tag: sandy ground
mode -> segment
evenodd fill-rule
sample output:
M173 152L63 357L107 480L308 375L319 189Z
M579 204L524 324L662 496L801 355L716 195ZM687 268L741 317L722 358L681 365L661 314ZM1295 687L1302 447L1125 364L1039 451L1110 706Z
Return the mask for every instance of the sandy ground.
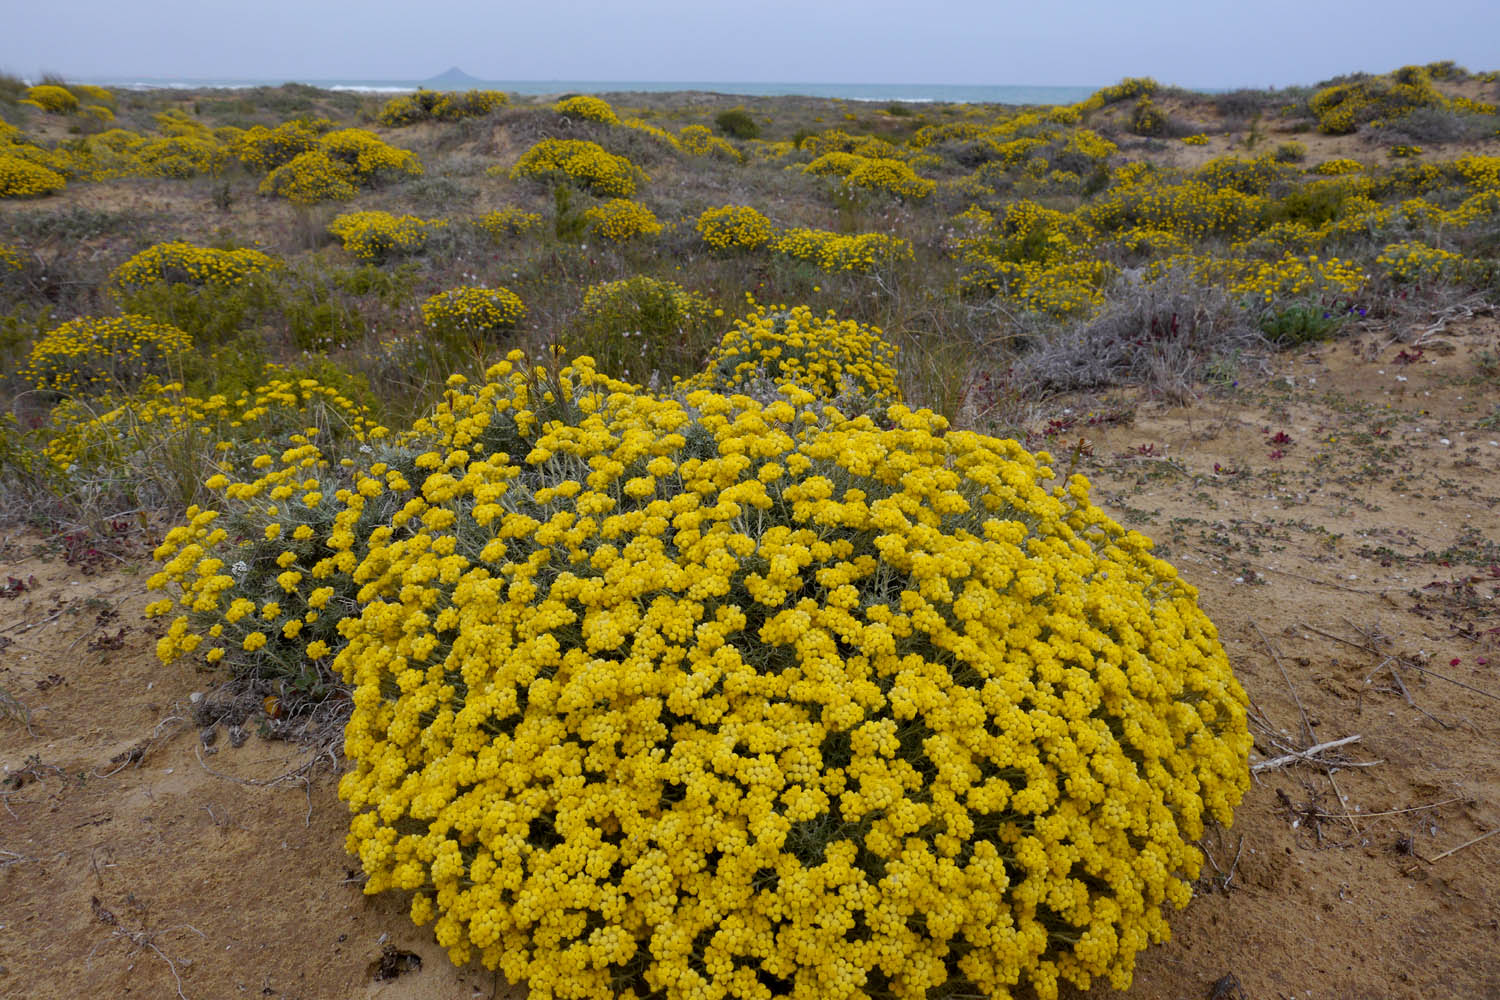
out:
M1207 838L1210 863L1192 904L1173 917L1174 939L1142 954L1131 999L1500 997L1500 836L1474 842L1500 823L1500 379L1500 326L1485 318L1429 335L1419 350L1378 331L1274 359L1274 373L1213 391L1185 409L1129 398L1057 401L1034 429L1033 447L1049 447L1065 469L1074 453L1102 501L1122 522L1152 535L1199 592L1252 699L1258 763L1319 743L1358 737L1322 755L1260 772L1232 827ZM364 898L342 845L347 812L335 797L333 762L258 734L260 719L207 732L196 723L194 693L213 692L217 677L155 660L153 629L141 620L147 557L91 554L62 540L12 534L0 549L0 689L10 696L0 738L0 997L454 997L522 996L479 966L455 969L396 897Z

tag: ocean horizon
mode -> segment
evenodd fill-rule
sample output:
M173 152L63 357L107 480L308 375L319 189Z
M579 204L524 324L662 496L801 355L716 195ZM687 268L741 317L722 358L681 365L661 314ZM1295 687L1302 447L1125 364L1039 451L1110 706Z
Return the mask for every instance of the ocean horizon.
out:
M91 78L87 82L122 89L217 89L236 90L296 83L328 90L375 93L402 93L425 89L496 89L518 94L703 92L741 96L776 97L795 96L868 102L942 103L989 103L1021 105L1074 103L1091 95L1099 86L849 83L696 81L481 80L470 78L449 81L441 78L422 80L335 78L307 80L210 78L163 78L118 76Z

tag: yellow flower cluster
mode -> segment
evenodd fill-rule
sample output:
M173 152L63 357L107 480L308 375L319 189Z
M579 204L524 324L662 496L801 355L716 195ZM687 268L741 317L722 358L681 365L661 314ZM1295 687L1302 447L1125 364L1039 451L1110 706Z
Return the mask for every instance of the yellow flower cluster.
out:
M318 145L337 161L344 163L362 184L382 174L403 174L418 176L423 172L420 162L413 152L390 145L370 131L357 128L346 128L328 132L319 138Z
M710 129L701 125L689 125L680 130L678 137L679 146L685 152L693 156L710 157L737 163L743 161L743 156L733 145L723 138L714 135Z
M827 271L869 272L899 261L913 259L914 252L910 241L882 233L844 234L796 226L783 231L771 244L773 251L795 259L805 261Z
M936 188L936 182L917 175L909 164L901 160L890 158L861 158L861 162L844 176L844 184L848 189L867 190L891 195L903 200L918 200L928 197Z
M116 101L115 95L109 90L100 86L85 84L73 84L72 89L76 97L91 101L100 106L107 108L114 108Z
M397 175L421 176L423 168L415 153L389 145L373 133L363 129L347 128L328 132L317 137L315 147L299 153L271 171L260 184L260 193L278 195L299 204L312 204L327 200L344 200L353 197L359 187L371 185L388 176Z
M1088 129L1079 129L1071 131L1061 149L1061 154L1065 156L1080 156L1088 160L1103 163L1118 151L1118 146L1102 136Z
M382 107L378 117L381 124L392 127L402 127L429 120L450 122L485 115L509 103L509 96L501 91L475 89L457 92L440 92L420 89L414 93L393 98Z
M1277 160L1271 153L1248 159L1230 155L1214 158L1191 173L1193 180L1215 190L1231 189L1247 195L1264 195L1279 182L1289 182L1298 176L1297 169Z
M227 250L202 247L181 240L156 244L132 256L112 271L109 278L110 286L118 292L126 292L157 283L179 283L228 287L242 284L256 276L265 274L283 266L279 260L261 251L250 248Z
M1196 242L1211 236L1241 237L1261 224L1269 212L1269 202L1263 195L1246 193L1234 187L1217 187L1196 179L1172 180L1149 171L1135 175L1117 172L1117 181L1107 192L1082 206L1078 213L1082 220L1097 230L1105 231L1137 226L1168 230Z
M681 149L679 138L667 131L640 118L629 118L621 121L620 125L625 128L641 132L674 149Z
M172 361L192 347L191 337L183 331L145 316L127 314L119 317L83 317L55 327L36 342L19 376L34 388L72 395L92 395L132 389L151 374L164 374Z
M839 148L834 148L817 156L805 165L789 167L816 176L829 176L844 177L866 158ZM809 140L809 145L814 140Z
M1236 262L1232 267L1239 272L1226 285L1231 294L1269 303L1277 298L1346 298L1355 294L1364 286L1368 276L1356 263L1334 257L1321 259L1315 255L1303 257L1288 254L1275 262L1253 261Z
M805 306L772 310L762 306L744 319L737 320L710 355L702 372L679 383L684 390L705 389L727 395L777 396L785 386L794 385L820 403L838 399L845 411L879 409L901 400L896 367L896 349L882 338L880 329L850 320L839 321L831 314L818 316Z
M185 394L181 383L158 384L103 413L91 410L46 445L45 456L58 468L118 457L125 442L135 441L142 450L155 455L168 448L192 455L208 450L218 454L221 471L236 475L251 475L264 449L284 450L293 436L318 433L329 443L380 439L387 431L371 421L364 407L314 379L289 379L278 376L268 367L269 382L231 398L220 393L201 398Z
M1422 284L1443 280L1452 280L1460 276L1469 263L1463 255L1415 242L1409 241L1387 245L1376 258L1376 267L1390 281L1401 284Z
M612 198L590 206L583 215L587 229L596 236L618 243L639 237L658 235L664 230L662 224L645 204L625 198Z
M333 123L326 119L312 119L301 118L288 121L272 128L257 125L238 134L231 144L231 152L241 163L258 172L270 172L300 155L316 148L319 136L333 128Z
M33 162L17 154L11 149L0 146L0 198L37 197L61 191L67 184L63 175L45 166Z
M339 201L352 199L358 191L358 185L345 164L335 160L323 149L313 149L299 154L270 172L262 181L259 188L261 194L280 196L298 205L311 205L326 201Z
M1449 107L1451 102L1432 84L1428 68L1420 66L1406 66L1387 76L1367 78L1348 83L1336 84L1318 91L1309 99L1309 106L1317 119L1319 130L1325 133L1337 135L1352 133L1359 125L1379 119L1390 119L1421 107Z
M1186 903L1202 859L1193 843L1209 818L1227 823L1248 784L1245 697L1192 588L1090 502L1081 476L1048 493L1046 461L1009 442L949 429L940 417L894 405L877 422L818 409L797 385L767 404L701 391L660 399L601 376L582 358L555 375L500 365L473 391L455 391L417 431L431 442L410 474L379 463L342 493L326 586L351 562L361 527L371 526L334 664L354 690L340 793L353 811L348 842L368 876L367 894L400 889L457 963L477 957L540 996L924 998L947 989L1055 997L1059 981L1129 983L1136 953L1169 933L1162 908ZM226 566L183 534L165 554L207 608L223 604ZM268 649L277 637L260 627L238 644ZM174 652L190 640L185 626L164 640ZM266 609L250 602L232 633ZM311 517L289 482L294 518Z
M184 134L149 140L142 143L133 150L136 163L136 172L142 175L183 179L205 174L217 174L228 160L229 150L211 135L199 134Z
M595 142L583 140L544 139L528 149L509 172L511 179L534 178L550 184L571 183L601 197L628 197L636 191L637 180L649 180L641 170L624 157L610 154Z
M512 328L524 318L526 309L518 295L503 287L492 288L465 286L438 293L427 299L421 307L422 318L429 330L444 336L459 336L470 340L490 337Z
M79 105L78 98L64 86L43 84L29 87L26 92L26 100L48 113L65 114L76 111Z
M1500 156L1488 155L1467 155L1454 160L1451 165L1467 184L1478 189L1500 189Z
M156 646L163 663L191 653L235 671L237 675L272 681L282 693L295 692L318 701L338 686L331 669L331 647L342 644L337 625L356 606L350 574L358 560L353 552L377 525L359 519L364 497L348 489L359 477L350 458L334 459L341 450L353 454L384 450L385 429L368 424L360 407L314 380L274 381L230 404L222 399L176 401L171 417L201 434L227 430L233 435L219 471L203 485L215 499L213 508L188 507L186 522L170 530L154 555L163 567L147 581L148 589L167 592L145 609L149 618L179 612ZM252 430L260 432L257 444L246 448ZM371 509L390 516L378 502Z
M612 125L620 124L619 118L609 103L600 98L587 95L580 95L565 99L553 105L553 110L559 114L572 118L594 121Z
M1047 208L1029 199L1011 202L994 222L959 240L964 269L958 288L968 294L991 294L1009 298L1025 310L1061 317L1087 314L1103 302L1103 284L1114 271L1105 261L1085 258L1085 249L1098 239L1092 226L1077 215ZM1148 232L1159 242L1158 229L1131 226L1130 232Z
M750 206L726 205L708 209L700 214L695 224L695 228L703 242L715 251L740 250L755 250L769 243L776 234L769 218Z
M337 216L329 226L329 232L340 239L345 250L361 259L378 262L393 256L417 254L424 249L431 233L446 226L446 219L425 220L413 215L397 216L387 212L371 210L346 213Z
M1209 144L1209 137L1205 134L1199 133L1192 135L1186 136L1181 139L1182 144L1193 146L1203 146Z
M975 248L964 255L967 268L958 285L965 292L997 295L1009 299L1025 310L1060 318L1090 314L1104 303L1104 286L1116 270L1105 261L1092 259L1072 260L1014 260L994 256Z
M0 243L0 270L19 270L23 267L21 255L16 247L6 244Z
M541 214L528 212L514 206L508 206L487 213L477 219L475 224L497 242L507 236L521 234L540 226L542 219Z
M1324 161L1310 169L1310 173L1325 176L1339 176L1362 172L1364 168L1363 164L1356 160L1350 158L1338 157Z
M1159 86L1153 78L1123 78L1120 83L1103 88L1073 107L1085 114L1112 104L1135 98L1148 97L1156 92Z
M1288 253L1275 260L1264 260L1189 254L1162 258L1153 262L1147 270L1147 276L1153 279L1175 268L1184 268L1199 282L1220 287L1251 305L1268 305L1279 299L1295 300L1348 298L1359 292L1369 278L1359 264L1335 257L1321 258L1316 255L1299 256Z

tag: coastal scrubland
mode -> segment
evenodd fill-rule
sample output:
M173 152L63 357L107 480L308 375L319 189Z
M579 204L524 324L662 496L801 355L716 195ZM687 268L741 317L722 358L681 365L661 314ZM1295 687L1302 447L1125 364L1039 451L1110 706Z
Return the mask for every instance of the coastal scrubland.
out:
M1500 76L1437 62L1288 89L1201 94L1131 77L1071 106L1024 107L675 94L340 93L298 85L230 91L132 91L0 77L0 487L5 623L0 625L0 920L21 944L0 961L0 985L36 997L125 989L167 994L606 997L1407 996L1500 990L1493 958L1500 646L1500 442Z

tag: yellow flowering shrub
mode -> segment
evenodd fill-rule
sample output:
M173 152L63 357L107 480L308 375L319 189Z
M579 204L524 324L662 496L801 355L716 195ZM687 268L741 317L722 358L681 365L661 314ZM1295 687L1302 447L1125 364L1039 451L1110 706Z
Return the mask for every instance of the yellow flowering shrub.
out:
M773 310L762 306L745 318L737 321L713 350L700 373L679 383L683 389L708 389L725 395L740 394L776 398L782 386L794 384L820 402L837 400L844 412L881 410L902 398L897 382L896 349L882 338L880 329L850 320L838 321L832 314L818 315L805 306Z
M312 149L297 155L282 165L275 168L259 184L259 193L280 196L298 205L309 205L327 201L338 201L352 199L358 191L356 180L346 164L335 160L323 149Z
M476 957L541 997L928 997L934 991L1054 997L1060 980L1128 986L1137 952L1170 933L1162 909L1189 900L1205 821L1228 822L1248 783L1245 697L1191 586L1097 508L1080 476L1049 492L1047 458L894 405L876 422L819 409L798 385L766 404L700 390L662 399L599 375L581 358L555 375L497 365L482 386L455 392L417 430L429 443L413 476L381 468L345 491L330 581L371 525L334 663L354 692L340 792L353 812L348 840L368 877L365 892L411 892L411 913L460 964ZM233 573L182 534L169 559L204 592L234 585ZM250 598L220 648L243 658L277 642ZM164 639L174 651L192 635L186 627ZM302 569L286 591L301 609Z
M1277 160L1274 154L1269 153L1253 158L1245 158L1229 155L1212 159L1191 173L1193 180L1214 190L1231 189L1247 195L1265 195L1277 182L1287 182L1299 175L1297 169Z
M1467 155L1455 159L1451 166L1463 179L1466 184L1477 189L1500 189L1500 156L1488 155Z
M466 286L443 291L430 297L421 305L422 320L429 330L443 337L458 337L471 340L489 338L512 328L524 318L526 309L518 295L502 286L493 288Z
M66 180L62 174L17 155L13 151L0 147L0 198L38 197L59 191L66 187Z
M425 220L413 215L398 216L382 211L359 211L338 215L329 226L329 232L340 239L345 250L361 259L379 262L391 257L415 254L424 250L431 233L444 227L447 220L439 219Z
M319 136L331 129L334 125L330 120L300 118L287 121L271 129L258 125L240 133L231 144L231 154L248 167L259 172L270 172L295 158L316 148Z
M792 168L812 175L845 177L866 159L862 156L840 149L833 149L818 156L807 164Z
M664 129L638 118L628 118L620 121L620 125L625 128L641 132L674 149L681 149L681 143L677 137Z
M1289 301L1348 298L1359 292L1368 280L1367 274L1357 263L1335 257L1303 256L1287 253L1273 260L1189 254L1154 260L1145 272L1149 281L1180 267L1202 284L1222 288L1251 307L1268 306L1279 300Z
M181 240L156 244L132 256L112 271L109 278L110 285L115 291L126 292L151 284L174 283L227 287L242 284L256 276L265 274L283 266L279 260L261 251L250 248L228 250L202 247Z
M1208 145L1210 140L1206 134L1199 133L1192 135L1182 137L1181 142L1186 145L1195 146L1201 146Z
M1075 106L1082 113L1087 113L1116 103L1135 98L1149 97L1159 89L1159 84L1153 78L1124 78L1117 84L1103 88Z
M65 114L77 110L79 103L78 98L66 87L49 84L44 84L29 87L26 92L26 99L48 113Z
M152 115L158 131L163 135L170 137L188 137L215 138L214 133L207 125L190 115L184 109L177 107L170 107Z
M528 149L509 171L511 179L533 178L551 184L574 184L600 197L628 197L634 193L638 180L649 180L642 171L626 158L609 153L596 143L585 140L544 139Z
M1247 193L1231 186L1215 186L1194 178L1176 178L1164 175L1141 164L1131 164L1116 171L1110 189L1081 207L1078 213L1080 220L1099 231L1112 231L1137 226L1167 230L1196 242L1212 236L1241 237L1259 227L1270 213L1270 203L1264 195Z
M758 249L770 243L776 233L768 217L752 207L739 205L726 205L707 209L700 214L695 224L695 230L706 245L717 251Z
M280 196L299 204L312 204L329 200L346 200L353 197L360 187L373 185L386 178L399 175L420 176L424 169L415 153L391 145L365 129L346 128L327 132L317 137L315 147L299 153L270 171L260 184L260 193ZM263 153L261 158L268 163L270 158ZM294 134L289 141L296 142Z
M572 118L594 121L612 125L620 124L619 118L609 103L600 98L588 95L580 95L565 99L553 105L553 110L559 114Z
M71 88L75 96L82 100L87 100L106 108L114 108L116 101L115 94L106 88L94 85L84 84L74 84Z
M221 396L199 399L168 393L157 405L104 415L117 424L127 419L193 440L220 440L220 469L203 484L214 506L189 506L184 523L172 528L154 554L162 569L147 580L147 588L164 594L145 608L148 618L178 613L156 646L163 663L190 654L233 671L237 677L263 679L283 700L293 693L321 701L339 685L331 670L330 646L342 644L337 625L354 608L353 549L394 512L377 500L361 524L365 495L356 491L363 475L385 473L387 466L375 459L402 454L385 443L385 429L371 423L362 407L315 379L272 381L231 401ZM369 459L359 471L350 455Z
M1429 284L1437 281L1454 280L1461 275L1468 262L1463 255L1430 246L1419 242L1408 241L1386 245L1376 259L1376 267L1387 280L1399 284Z
M542 218L541 214L528 212L514 206L507 206L500 209L489 212L478 218L474 223L492 238L498 241L507 236L521 234L541 226Z
M1309 99L1309 106L1317 119L1319 130L1325 133L1338 135L1351 133L1360 125L1379 119L1388 119L1422 107L1448 107L1450 102L1432 83L1429 71L1423 66L1406 66L1387 76L1375 77L1334 85L1320 90Z
M66 322L48 332L35 343L19 376L33 388L71 395L95 395L132 389L151 375L165 375L170 364L193 345L186 332L142 315L127 315L115 317L85 317Z
M381 176L401 174L419 177L424 171L415 153L390 145L370 131L357 128L345 128L328 132L318 139L318 145L333 159L346 165L361 184L367 184Z
M775 252L810 263L824 270L833 271L869 272L902 260L913 260L914 253L910 241L881 233L843 234L803 227L796 227L784 231L770 244Z
M1339 176L1364 171L1364 165L1358 161L1350 158L1339 157L1320 162L1308 172L1323 176Z
M340 390L315 379L290 377L268 364L264 383L235 395L213 394L203 398L186 393L180 382L162 384L150 379L145 384L150 391L138 393L108 411L89 410L45 446L44 454L56 467L104 462L110 465L127 457L121 451L128 446L146 460L165 450L183 454L213 453L222 473L253 476L267 448L278 453L310 434L322 437L325 449L381 438L387 431L372 422L364 406L344 395ZM186 503L203 487L201 481L189 482Z
M664 227L648 207L641 203L624 198L611 198L589 207L583 214L587 230L596 236L618 243L634 238L660 234Z
M860 162L844 176L844 184L848 189L873 191L891 195L904 200L918 200L928 197L936 188L936 182L916 174L907 162L891 158L862 158Z
M0 275L7 271L20 271L23 266L21 255L17 248L11 245L0 243Z
M1059 318L1086 315L1103 305L1105 285L1116 270L1105 261L1094 259L1066 260L1009 260L971 251L965 258L968 268L960 279L959 288L968 293L981 292L1009 299L1025 310Z
M680 148L690 155L714 158L738 163L743 161L743 156L733 145L723 138L714 135L708 127L700 125L689 125L679 130L678 139Z
M1166 117L1149 95L1143 95L1137 101L1130 118L1130 131L1140 136L1156 136L1162 133L1166 125Z
M229 150L211 135L187 134L149 140L134 149L138 172L143 175L182 179L205 174L217 174L228 160Z
M420 89L412 94L400 95L386 102L377 117L381 124L393 127L402 127L429 120L450 122L485 115L509 103L509 95L501 91L472 89L467 91L441 92Z

